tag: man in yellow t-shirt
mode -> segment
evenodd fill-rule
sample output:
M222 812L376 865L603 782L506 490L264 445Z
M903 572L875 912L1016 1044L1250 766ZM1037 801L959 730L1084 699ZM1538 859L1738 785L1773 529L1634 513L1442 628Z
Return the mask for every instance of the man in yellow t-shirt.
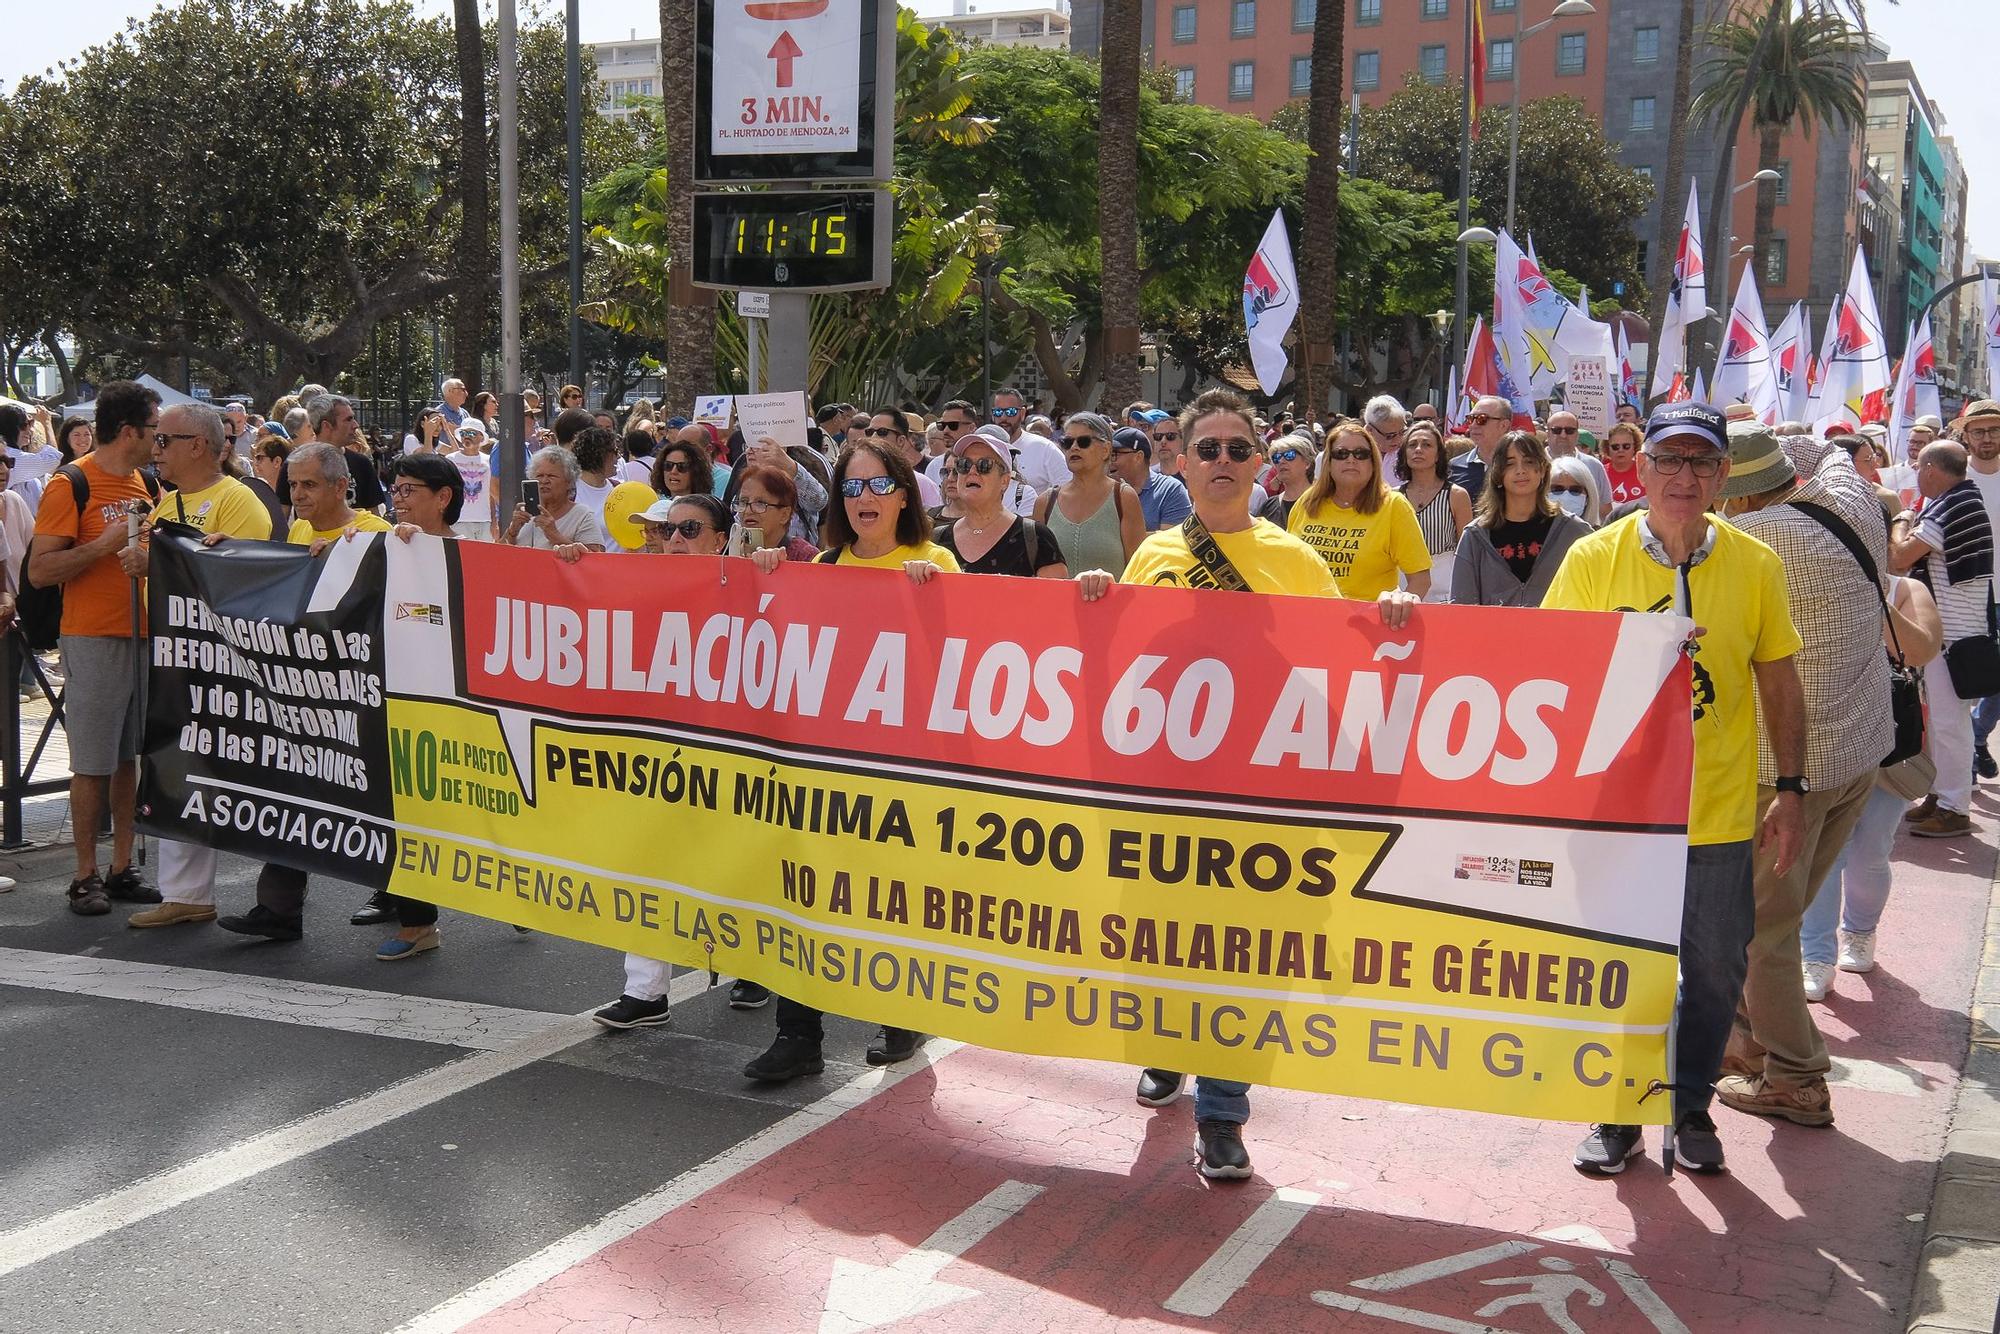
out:
M1251 513L1252 486L1262 461L1258 434L1248 402L1230 391L1205 392L1182 412L1181 436L1188 443L1184 472L1195 514L1184 523L1150 535L1134 553L1118 581L1102 569L1077 575L1085 602L1103 599L1115 582L1323 597L1342 595L1327 564L1305 543ZM1196 1148L1200 1173L1211 1179L1246 1179L1252 1172L1240 1135L1249 1114L1248 1082L1196 1076ZM1141 1105L1165 1107L1178 1098L1185 1079L1181 1072L1149 1068L1141 1073L1136 1096ZM1418 599L1405 591L1387 591L1378 600L1384 622L1394 628L1406 625Z
M222 470L231 449L221 414L203 404L185 404L163 409L153 457L161 481L171 488L155 506L150 521L168 520L216 537L264 540L271 536L272 518L260 499L247 486ZM214 881L217 862L213 848L164 838L160 843L159 879L160 905L128 917L127 926L142 929L214 921Z
M1681 991L1675 1048L1674 1159L1690 1171L1719 1172L1724 1157L1708 1111L1742 990L1755 923L1752 853L1757 840L1771 842L1779 875L1796 859L1802 835L1805 749L1803 691L1794 661L1802 641L1791 619L1783 566L1769 547L1709 514L1730 471L1725 419L1706 403L1664 404L1649 420L1637 470L1649 507L1581 539L1569 550L1542 605L1551 609L1656 612L1689 616L1695 623L1693 711L1695 751L1680 952ZM1638 1126L1597 1125L1575 1153L1575 1165L1593 1174L1614 1175L1643 1148ZM1759 826L1756 804L1759 705L1777 767L1776 796Z

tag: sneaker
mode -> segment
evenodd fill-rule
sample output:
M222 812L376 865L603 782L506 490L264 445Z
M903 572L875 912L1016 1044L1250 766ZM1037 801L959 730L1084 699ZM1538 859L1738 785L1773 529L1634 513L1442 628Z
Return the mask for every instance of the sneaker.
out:
M800 1077L822 1073L824 1066L820 1042L814 1039L780 1034L768 1050L744 1066L743 1076L759 1082L778 1083Z
M0 894L11 892L17 887L17 882L14 878L6 876L0 876Z
M1136 1101L1142 1105L1156 1108L1171 1105L1181 1094L1185 1079L1184 1074L1146 1067L1141 1073L1135 1094Z
M1238 1123L1209 1119L1198 1122L1195 1146L1200 1174L1211 1179L1245 1179L1252 1175L1251 1163L1241 1138L1241 1127Z
M1908 810L1903 817L1905 821L1913 823L1931 818L1937 813L1938 800L1935 794L1928 794L1924 800Z
M157 890L145 884L134 866L129 866L113 872L102 881L106 896L113 901L154 905L162 902L161 896Z
M1824 1078L1816 1078L1804 1084L1786 1087L1773 1086L1761 1078L1726 1077L1716 1082L1716 1098L1731 1108L1745 1113L1783 1119L1802 1126L1819 1127L1831 1125L1834 1119L1827 1086Z
M649 1001L623 994L613 1003L595 1012L592 1016L593 1022L610 1029L623 1030L647 1026L665 1026L670 1024L669 1000L665 997Z
M101 915L109 913L111 906L101 877L94 874L71 882L67 893L69 910L78 915Z
M190 924L211 922L216 919L217 913L213 905L178 903L168 902L147 910L132 914L127 920L127 926L136 929L159 928L186 923Z
M1810 1002L1824 1002L1831 989L1835 970L1833 965L1822 962L1805 962L1803 966L1803 982L1805 998Z
M1872 971L1876 965L1875 954L1876 932L1851 932L1841 931L1839 935L1839 951L1838 966L1841 971L1864 973Z
M1678 1165L1689 1172L1702 1173L1718 1173L1725 1169L1724 1153L1713 1120L1706 1111L1689 1111L1678 1118L1675 1125L1674 1158Z
M386 890L377 890L350 916L350 924L357 926L372 926L392 923L397 920L397 913Z
M1976 744L1974 756L1976 778L1990 780L2000 776L2000 764L1996 762L1986 743Z
M1627 1161L1643 1152L1643 1140L1640 1126L1604 1123L1595 1125L1573 1154L1573 1165L1588 1173L1596 1175L1615 1175L1624 1171Z
M916 1031L884 1026L880 1030L878 1037L866 1050L866 1062L873 1067L899 1063L910 1058L917 1050L923 1039L923 1034Z
M728 1002L730 1008L741 1010L754 1010L766 1005L771 995L770 991L761 985L745 979L738 979L731 986Z
M221 928L238 934L260 936L275 941L299 941L302 937L302 918L297 916L283 916L259 903L246 914L218 918L216 924Z
M1972 826L1968 815L1939 807L1930 817L1913 823L1909 831L1914 837L1929 838L1952 838L1966 836L1972 832Z
M393 962L411 958L423 953L437 950L442 943L436 926L431 926L414 940L392 937L379 946L374 957L379 961Z

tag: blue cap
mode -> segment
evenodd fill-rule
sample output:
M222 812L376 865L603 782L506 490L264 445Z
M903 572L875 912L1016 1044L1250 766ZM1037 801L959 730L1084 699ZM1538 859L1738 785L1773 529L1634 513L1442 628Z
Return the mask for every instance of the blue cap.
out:
M1173 414L1163 410L1154 409L1142 414L1144 420L1150 424L1173 419Z
M667 419L665 426L669 429L678 430L685 427L690 423L688 418L676 415Z
M1726 417L1710 404L1692 401L1667 402L1655 409L1646 423L1645 438L1649 445L1674 437L1690 437L1709 445L1720 453L1727 453L1729 448Z
M291 437L285 427L279 422L266 420L259 429L266 431L282 439L289 441Z

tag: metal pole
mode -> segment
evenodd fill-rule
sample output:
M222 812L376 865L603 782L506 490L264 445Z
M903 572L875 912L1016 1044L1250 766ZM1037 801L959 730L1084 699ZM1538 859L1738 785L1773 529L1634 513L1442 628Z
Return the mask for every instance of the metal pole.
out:
M1505 227L1510 235L1514 232L1519 136L1520 89L1519 58L1522 36L1520 0L1515 3L1512 43L1510 50L1510 76L1512 84L1510 103L1510 130L1508 188Z
M982 317L981 398L980 416L985 417L991 412L992 384L991 368L992 354L990 330L991 274L990 257L982 257L980 264L982 291L981 313Z
M566 84L568 151L569 253L569 383L581 386L583 382L582 322L578 312L583 302L582 153L581 69L579 0L567 0L566 31Z
M755 394L763 392L759 383L759 331L763 321L756 316L744 317L746 349L747 348L747 373L746 384L748 393Z
M1461 115L1460 182L1458 233L1461 237L1471 224L1469 216L1471 120L1471 62L1474 16L1473 6L1467 4L1466 9ZM1451 338L1451 367L1454 377L1463 364L1469 302L1468 248L1461 242L1457 245L1454 320Z
M494 479L503 522L520 498L524 472L519 263L518 96L519 76L516 23L516 0L498 0L498 53L499 245L502 361L499 444L495 454Z

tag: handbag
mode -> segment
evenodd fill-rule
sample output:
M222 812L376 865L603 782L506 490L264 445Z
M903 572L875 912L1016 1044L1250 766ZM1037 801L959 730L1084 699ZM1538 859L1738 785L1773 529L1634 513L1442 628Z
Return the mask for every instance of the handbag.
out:
M1879 571L1858 535L1836 514L1822 506L1807 502L1791 501L1791 507L1818 522L1849 551L1879 595L1894 651L1889 652L1891 713L1894 731L1891 751L1880 763L1886 769L1925 755L1925 701L1922 671L1909 666L1901 647L1886 595L1882 593ZM1916 796L1924 796L1928 786Z
M2000 692L2000 641L1992 632L1992 607L1989 602L1988 633L1961 639L1947 646L1944 655L1953 690L1961 700L1977 700Z

